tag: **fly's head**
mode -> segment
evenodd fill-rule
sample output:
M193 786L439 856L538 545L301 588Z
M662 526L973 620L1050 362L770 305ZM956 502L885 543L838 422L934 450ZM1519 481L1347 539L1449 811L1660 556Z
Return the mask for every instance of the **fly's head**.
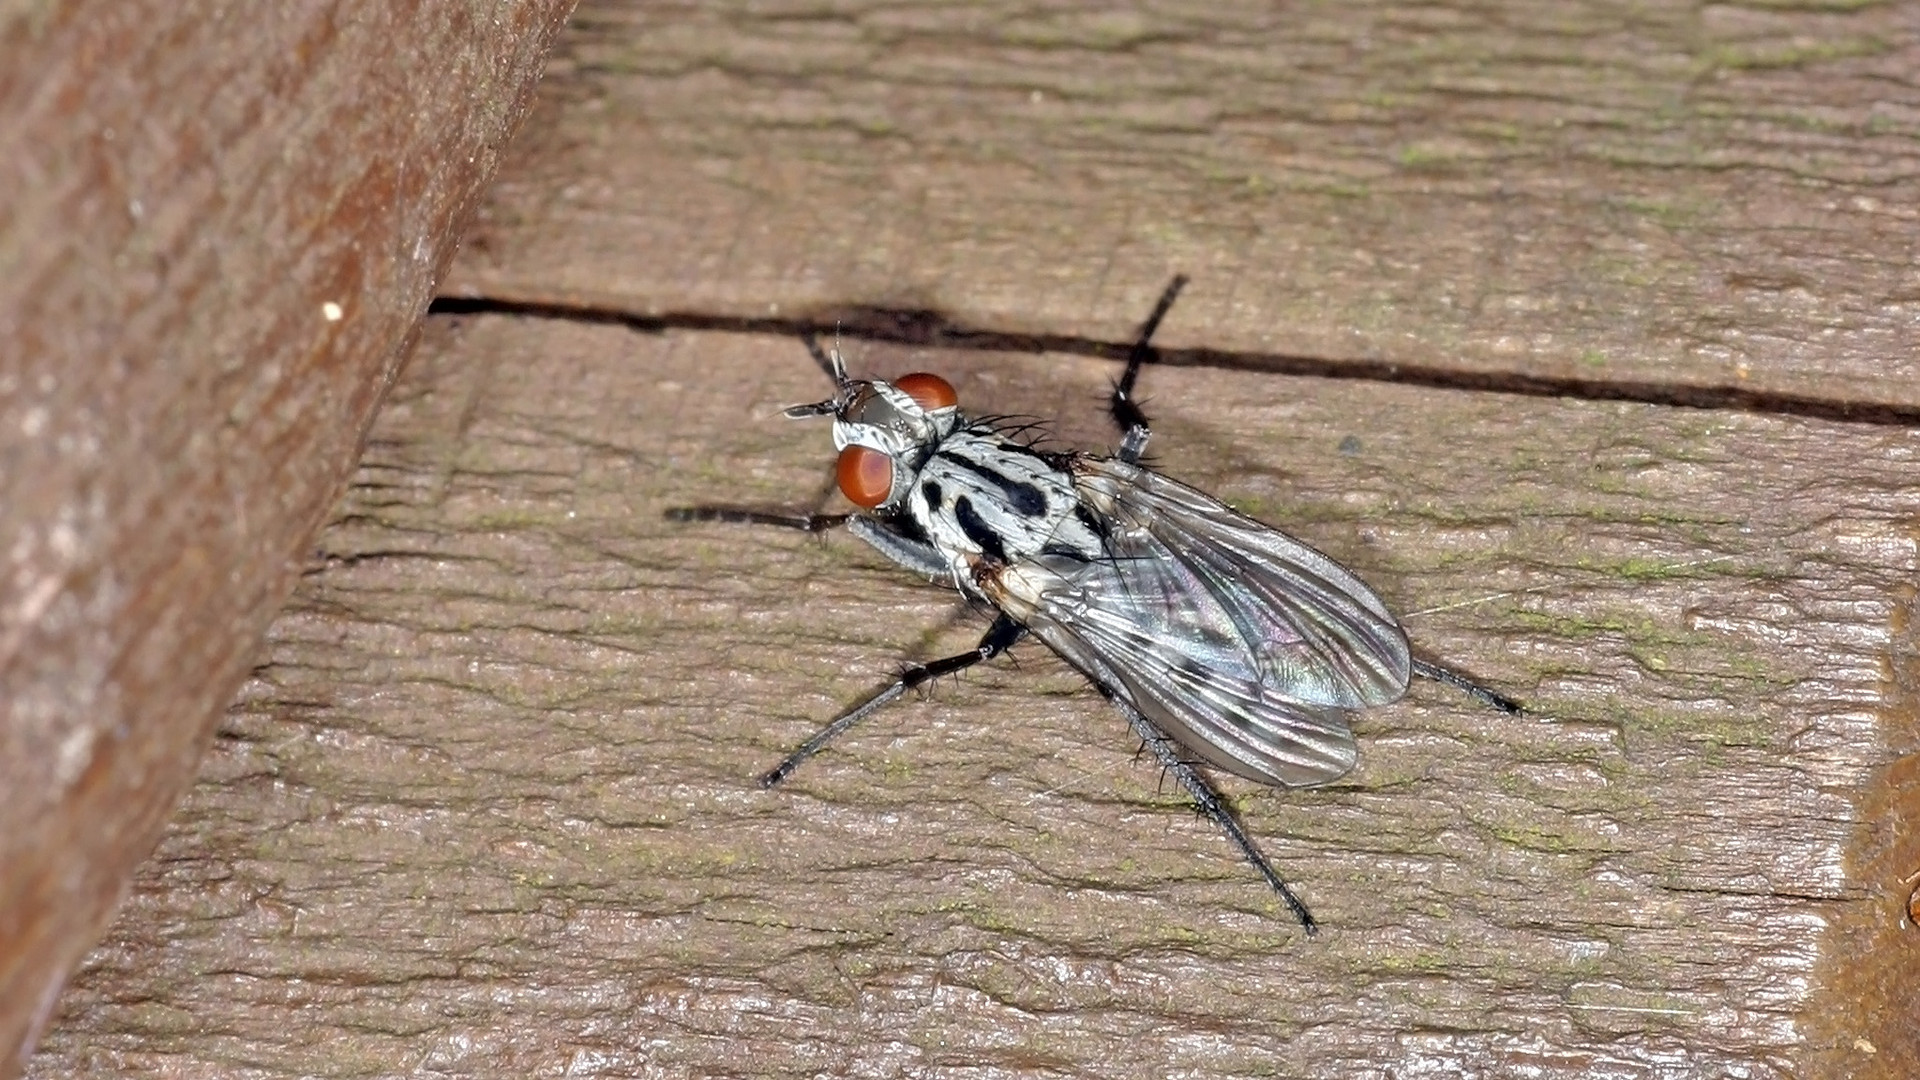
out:
M908 374L895 381L848 379L838 350L828 353L837 389L834 397L822 402L794 406L786 410L788 417L833 416L834 440L839 452L836 472L839 488L849 500L860 507L886 512L899 508L912 486L919 469L940 442L961 423L956 390L940 376L926 373Z

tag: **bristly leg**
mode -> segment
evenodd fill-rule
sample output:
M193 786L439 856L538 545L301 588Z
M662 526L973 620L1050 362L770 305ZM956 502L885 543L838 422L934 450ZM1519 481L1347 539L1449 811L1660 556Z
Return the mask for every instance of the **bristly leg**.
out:
M1101 688L1103 693L1127 718L1136 735L1158 758L1166 775L1171 775L1186 791L1200 812L1225 832L1232 843L1280 897L1309 935L1317 933L1317 923L1310 911L1275 870L1240 824L1214 787L1194 765L1180 756L1178 744L1159 730L1123 698Z
M828 514L785 512L768 512L729 506L694 506L670 508L663 515L669 520L680 522L716 522L764 525L788 528L813 533L819 533L845 525L854 515L848 514Z
M1110 404L1110 415L1122 434L1122 444L1116 456L1125 463L1137 463L1151 435L1150 426L1144 413L1133 399L1133 390L1141 367L1154 352L1149 341L1189 279L1181 273L1172 279L1142 327L1141 331L1132 348L1123 374L1115 384Z
M1445 667L1415 658L1411 660L1412 674L1455 687L1483 704L1511 715L1519 715L1526 711L1521 704L1482 685L1461 673Z
M959 672L1003 653L1027 633L1026 628L1004 614L997 617L974 650L911 666L895 681L842 714L800 745L786 758L761 778L761 786L769 788L781 782L798 766L859 721L910 690L942 676Z

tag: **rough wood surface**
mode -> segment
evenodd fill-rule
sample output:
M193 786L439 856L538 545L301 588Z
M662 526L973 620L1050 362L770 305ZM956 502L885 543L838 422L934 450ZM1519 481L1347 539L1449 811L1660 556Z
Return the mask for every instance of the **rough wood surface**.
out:
M163 2L0 3L0 552L0 1058L0 1076L15 1074L70 969L93 943L192 777L214 724L250 665L264 628L292 586L299 556L343 488L370 418L471 208L524 109L568 0L489 5Z
M1710 5L1541 0L1291 3L1173 0L1119 10L1087 2L741 4L603 2L580 11L530 133L488 204L449 288L497 297L574 300L647 312L759 315L850 303L937 310L973 326L1122 338L1135 322L1134 290L1180 269L1216 283L1168 343L1479 373L1518 373L1613 386L1708 387L1920 404L1920 211L1920 23L1909 4L1852 0L1775 0Z
M543 317L438 319L375 432L364 467L125 919L77 979L34 1075L145 1069L181 1075L749 1075L1908 1076L1919 1055L1910 1007L1920 936L1903 917L1920 859L1915 829L1916 296L1914 21L1904 5L1167 6L1124 17L1037 6L620 6L585 9L455 279L466 294L664 317L659 335ZM1164 340L1233 354L1148 373L1163 466L1324 547L1378 585L1426 648L1529 700L1537 714L1509 721L1431 687L1361 723L1362 767L1339 785L1289 794L1229 783L1248 824L1328 925L1306 942L1219 837L1139 762L1117 716L1039 648L895 706L770 794L752 777L898 661L964 646L980 624L853 542L662 522L664 507L713 498L804 503L825 479L827 435L775 415L822 386L793 339L715 328L873 308L986 329L1124 339L1173 268L1196 274ZM1097 407L1111 366L1089 356L910 348L854 336L847 349L869 371L944 370L978 409L1055 416L1064 442L1106 444ZM1642 404L1271 375L1287 356L1385 360L1498 386L1536 375L1650 392ZM1745 411L1665 407L1699 386L1759 389ZM1861 406L1862 424L1793 414L1793 400Z
M1421 645L1528 699L1538 713L1511 720L1431 687L1362 721L1363 765L1347 781L1295 794L1229 784L1249 825L1327 923L1309 942L1221 839L1139 760L1120 720L1070 672L1035 647L873 719L775 793L754 786L756 774L905 656L950 650L980 628L947 624L953 603L850 541L663 522L661 510L718 494L778 505L817 488L830 447L824 429L778 419L777 406L818 395L822 382L796 343L754 336L626 331L492 317L435 325L376 426L359 477L120 929L84 971L37 1075L165 1068L179 1075L489 1074L848 1075L1071 1072L1093 1075L1795 1075L1810 1049L1803 1021L1826 982L1822 928L1873 922L1912 959L1885 886L1848 871L1865 786L1888 760L1879 701L1901 589L1912 580L1915 434L1880 428L1176 369L1150 371L1164 466L1302 534L1359 569L1404 613ZM877 371L940 367L978 408L1058 414L1063 438L1104 440L1096 407L1111 365L1077 357L860 351Z

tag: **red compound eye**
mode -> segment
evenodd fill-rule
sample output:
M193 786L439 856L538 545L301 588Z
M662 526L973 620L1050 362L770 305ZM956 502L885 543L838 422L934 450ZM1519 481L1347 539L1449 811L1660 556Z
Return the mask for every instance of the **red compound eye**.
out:
M956 405L958 400L956 391L947 381L936 375L922 372L905 375L893 384L908 395L925 410L931 411Z
M870 509L877 507L887 500L892 488L892 462L886 454L861 445L849 445L842 450L838 458L836 469L838 486L844 495L856 505Z

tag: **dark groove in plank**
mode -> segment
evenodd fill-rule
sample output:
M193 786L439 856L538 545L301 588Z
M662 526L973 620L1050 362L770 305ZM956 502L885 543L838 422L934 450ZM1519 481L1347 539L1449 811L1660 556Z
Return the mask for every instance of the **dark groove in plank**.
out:
M1511 372L1471 371L1383 361L1329 359L1281 353L1201 348L1156 348L1156 361L1173 366L1197 366L1295 376L1371 381L1441 389L1499 393L1526 397L1629 402L1699 410L1725 410L1892 427L1920 427L1920 406L1813 396L1733 386L1531 375ZM1070 335L1015 333L968 327L930 310L852 307L822 317L762 318L683 313L652 316L583 305L477 297L442 297L431 302L429 315L491 314L623 326L641 333L687 330L766 334L793 337L836 334L844 338L948 349L1029 353L1056 352L1125 361L1131 341L1111 342Z

